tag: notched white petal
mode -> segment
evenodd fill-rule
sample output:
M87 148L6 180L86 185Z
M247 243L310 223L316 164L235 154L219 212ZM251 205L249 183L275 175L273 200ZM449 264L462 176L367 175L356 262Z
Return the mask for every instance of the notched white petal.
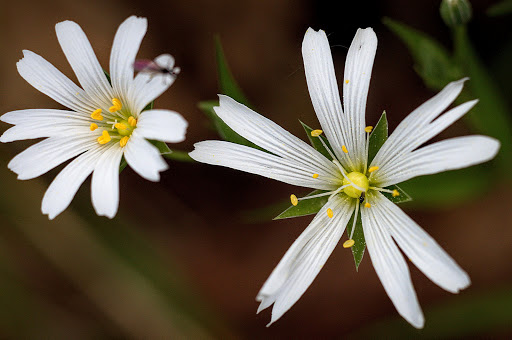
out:
M109 218L113 218L116 215L119 203L119 167L123 153L123 149L116 143L110 146L108 150L105 150L98 160L92 176L91 189L91 194L92 202L96 212L100 216L105 216Z
M144 137L148 139L152 139L166 142L175 143L181 142L185 140L185 136L188 125L187 121L182 116L176 112L168 110L149 110L143 112L140 117L137 124L137 131Z
M161 156L157 148L140 136L135 129L125 148L124 156L129 166L142 177L148 180L156 182L160 180L160 172L168 169L168 166Z

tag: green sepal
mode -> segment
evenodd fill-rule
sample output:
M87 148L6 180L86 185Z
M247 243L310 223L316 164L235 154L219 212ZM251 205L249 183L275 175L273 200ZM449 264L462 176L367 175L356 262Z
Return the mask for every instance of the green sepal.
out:
M313 129L301 121L299 119L299 121L303 127L312 146L323 155L328 159L332 159L328 151L324 146L320 140L320 138L331 151L332 153L332 148L329 143L327 139L324 135L320 135L319 137L315 137L311 136L311 131L315 130Z
M299 202L297 206L292 205L276 217L273 219L276 220L297 217L310 215L315 214L327 203L329 196L327 195L321 197L304 200ZM326 192L322 190L314 190L305 196L309 196L319 194Z
M355 263L356 271L357 271L360 264L363 258L365 252L366 244L363 229L361 216L359 208L357 219L355 226L355 230L352 238L355 242L351 248ZM354 212L349 222L348 222L345 234L348 238L352 232L352 228L355 215L355 210ZM343 240L339 242L344 242Z
M377 153L384 144L388 137L388 125L386 113L384 110L378 122L372 131L369 138L368 157L368 165L372 162Z
M388 187L384 188L392 191L396 189L399 193L399 195L395 197L390 193L385 192L381 192L381 195L382 194L392 202L396 204L408 202L413 200L411 196L398 186L397 185L393 185Z

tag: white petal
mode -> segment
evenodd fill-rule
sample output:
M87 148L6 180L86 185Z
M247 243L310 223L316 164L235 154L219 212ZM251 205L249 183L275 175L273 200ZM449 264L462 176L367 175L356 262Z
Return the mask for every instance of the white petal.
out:
M68 160L93 147L97 142L92 138L83 135L72 138L62 137L52 137L44 140L28 148L13 158L8 165L9 169L18 174L18 179L23 180L31 179L39 176Z
M132 112L140 113L146 106L158 97L170 87L175 81L176 77L168 74L158 74L147 72L139 72L135 78L131 91L130 99L133 97ZM154 62L158 65L167 69L172 69L174 66L174 57L168 54L163 54L154 59Z
M424 318L415 293L412 283L407 265L402 255L393 241L390 235L386 222L380 219L380 215L376 215L380 202L374 201L371 208L362 207L361 211L364 234L369 254L376 272L386 292L390 298L398 312L403 317L416 328L422 328L424 324Z
M325 190L335 190L338 186L332 183L336 179L319 167L316 168L314 163L308 165L292 160L279 157L272 154L249 147L233 143L222 141L205 141L194 144L195 150L188 154L197 161L213 165L218 165L259 175L286 183L299 186ZM311 176L315 173L320 175L316 179Z
M358 29L349 49L346 60L345 66L343 88L343 96L345 117L344 123L348 125L347 131L350 142L348 143L356 149L353 150L356 164L364 164L366 156L365 147L365 115L367 98L374 59L377 47L377 38L371 27L364 29ZM364 170L359 167L359 171Z
M412 262L428 277L435 283L444 289L453 293L465 288L470 285L470 280L466 272L460 268L452 258L437 244L435 240L410 218L396 205L380 194L377 202L375 206L375 217L387 225L391 234L398 245Z
M123 154L123 150L118 143L115 143L99 157L98 161L93 173L91 187L91 192L92 202L97 214L100 216L107 216L108 218L112 218L116 215L119 203L119 168L121 160Z
M115 93L126 101L129 96L129 90L132 85L134 77L134 62L141 43L147 29L147 18L139 18L135 16L131 16L120 25L115 36L111 51L110 64L110 76Z
M124 155L127 162L134 171L144 178L151 181L159 181L160 177L159 172L166 170L168 167L167 163L163 160L158 149L138 134L137 130L134 130L126 146L125 145Z
M97 146L93 149L79 156L64 168L56 177L50 185L45 194L42 201L42 213L48 215L51 220L67 208L81 185L94 169L101 153L104 149L98 143Z
M17 68L19 73L28 83L41 92L50 97L59 103L75 111L80 112L89 113L97 109L96 105L86 93L51 64L40 56L28 50L23 51L24 56L17 64Z
M4 132L0 138L0 142L9 142L17 140L30 139L55 136L72 136L86 132L89 130L90 119L81 114L72 111L54 110L48 110L42 109L40 110L22 110L9 112L0 117L0 120L17 125Z
M75 73L81 85L88 94L97 101L98 105L102 105L107 108L112 105L111 102L113 95L112 89L107 79L101 66L98 61L90 43L80 26L74 22L70 21L64 21L56 24L56 31L58 40L65 54L67 59Z
M289 160L292 160L301 165L301 169L309 169L312 171L319 169L325 173L329 173L333 177L337 177L339 172L338 168L328 159L309 145L270 120L260 115L247 107L224 95L219 95L220 101L220 106L214 108L217 115L232 129L238 134L264 149L274 154Z
M173 111L165 110L149 110L142 113L137 123L137 131L144 137L148 139L153 139L166 142L176 143L181 142L185 139L185 135L188 124L186 120L179 114Z
M456 98L460 93L467 78L458 81L450 83L438 94L420 106L407 116L396 128L374 158L371 165L376 165L381 167L393 162L400 156L413 150L431 138L437 133L441 132L443 127L445 128L452 118L454 122L459 116L465 114L464 109L470 109L472 105L467 103L447 113L432 123L432 121L442 113Z
M320 30L317 32L310 28L306 32L302 45L302 52L307 83L312 103L320 123L321 127L334 150L335 154L345 168L349 167L350 162L349 159L355 153L346 154L341 150L344 144L350 152L356 149L351 140L347 138L348 134L345 128L345 117L343 113L330 47L327 37L324 31Z
M402 157L394 163L389 163L376 171L373 180L375 184L383 187L402 182L415 177L424 175L433 174L449 170L460 169L488 161L495 157L499 149L500 145L499 141L491 137L474 135L475 136L466 136L449 139L426 146L410 153Z
M321 209L307 228L292 245L267 280L258 294L257 300L262 302L258 312L274 303L272 314L271 324L279 319L285 312L289 310L308 288L318 274L340 239L355 208L355 200L347 197L335 196ZM330 207L334 213L334 218L329 218L325 212Z

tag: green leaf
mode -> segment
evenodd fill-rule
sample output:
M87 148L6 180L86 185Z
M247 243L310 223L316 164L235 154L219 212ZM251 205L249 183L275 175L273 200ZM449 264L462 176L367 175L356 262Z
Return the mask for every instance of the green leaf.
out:
M324 196L300 201L296 207L292 205L276 217L273 219L276 220L297 217L315 214L327 203L329 196L328 195ZM316 190L306 195L309 196L319 194L326 192L321 190Z
M260 148L240 135L239 135L228 126L223 120L218 117L213 108L216 106L220 106L218 100L213 100L209 101L203 101L199 103L199 107L213 122L217 132L218 132L222 139L231 142L256 148Z
M359 211L357 216L357 220L355 226L355 230L352 238L355 242L351 248L355 263L356 271L357 271L360 264L363 258L366 246L362 224L361 216ZM355 211L347 225L347 229L346 233L347 237L351 236L353 223L355 216Z
M435 40L427 35L401 23L395 21L389 18L384 18L383 23L401 39L405 43L411 54L415 63L414 68L429 88L435 90L440 90L447 84L452 81L462 78L464 74L457 63L453 59L445 48Z
M214 40L215 42L215 50L217 66L218 78L220 92L225 95L229 96L240 103L244 104L248 106L248 101L240 88L236 82L228 66L219 36L215 36Z
M388 126L386 113L384 110L378 122L372 132L369 138L368 160L368 164L371 164L372 160L373 160L377 153L388 138Z
M495 4L488 8L486 12L488 16L498 16L507 15L512 13L512 0L505 0L496 4Z
M332 159L328 151L320 140L321 139L329 149L330 148L332 152L332 148L329 143L327 139L324 135L322 135L318 137L312 137L310 132L314 130L313 129L301 121L300 121L305 131L312 146L323 155L328 159Z

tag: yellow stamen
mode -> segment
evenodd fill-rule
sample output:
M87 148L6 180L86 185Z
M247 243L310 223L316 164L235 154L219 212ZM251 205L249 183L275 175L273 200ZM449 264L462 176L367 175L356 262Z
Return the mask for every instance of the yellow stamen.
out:
M342 149L344 153L348 153L348 150L345 145L342 145Z
M311 176L316 179L317 178L319 177L319 174L316 174L316 173Z
M132 116L131 115L128 119L128 122L130 126L135 127L137 124L137 120Z
M130 137L126 136L122 138L121 138L120 142L120 146L123 147L126 145L129 139L129 138Z
M91 119L92 118L99 121L103 120L103 116L101 115L102 111L102 109L98 109L94 111L93 111L91 115Z
M377 166L372 166L374 167L370 167L368 170L369 173L371 173L379 169L379 167Z
M112 101L113 106L110 107L109 110L112 113L118 111L122 109L122 104L120 100L116 98L113 98Z
M356 242L352 239L350 239L348 240L343 243L343 247L346 248L351 248L355 243Z
M365 205L366 208L370 208L371 206L372 205L368 202L366 202Z
M293 206L297 206L298 202L298 197L297 199L296 195L292 194L290 197L291 202Z
M323 132L322 130L318 129L311 131L311 135L312 137L316 137L320 136Z
M98 143L102 145L108 143L111 139L111 138L109 134L106 130L103 130L102 134L103 135L97 138Z
M328 217L331 218L333 217L333 212L331 208L328 208L326 212L327 212Z
M345 83L348 84L349 82L348 78L346 81L345 79Z
M116 123L115 126L115 128L122 130L128 129L127 128L127 126L125 124L121 123Z
M99 127L98 126L96 123L91 123L90 127L90 131L94 131L95 130Z
M392 193L392 196L395 197L399 196L400 194L398 190L394 189Z
M373 126L368 126L364 129L365 131L365 132L369 133L373 130Z

